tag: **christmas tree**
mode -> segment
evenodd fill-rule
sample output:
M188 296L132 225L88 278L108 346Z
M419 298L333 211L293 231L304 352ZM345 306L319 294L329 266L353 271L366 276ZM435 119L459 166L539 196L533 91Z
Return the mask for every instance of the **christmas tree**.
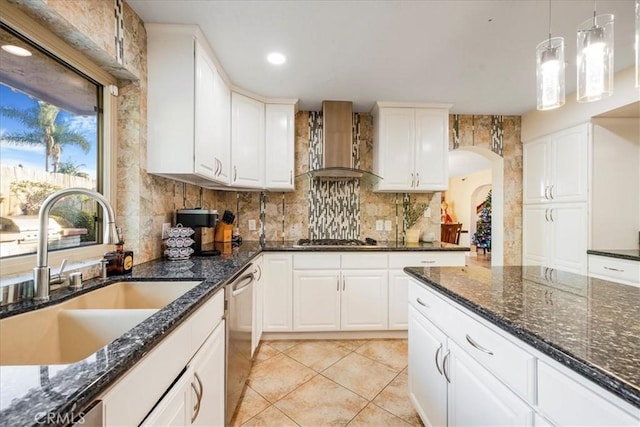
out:
M491 215L492 209L491 205L492 203L491 199L492 195L490 190L487 197L483 203L479 206L480 210L479 218L476 224L476 231L471 242L478 248L490 251L491 245Z

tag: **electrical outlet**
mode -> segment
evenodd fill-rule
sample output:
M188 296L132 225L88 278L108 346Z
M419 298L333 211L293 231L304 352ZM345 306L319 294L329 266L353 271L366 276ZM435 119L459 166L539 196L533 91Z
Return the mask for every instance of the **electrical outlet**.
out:
M383 231L383 220L376 220L376 231Z
M430 207L426 207L424 211L424 215L423 213L424 218L430 218L431 216L431 211Z
M248 221L248 227L249 231L256 231L256 220L252 219L251 219L249 220Z
M162 226L162 231L161 238L164 239L168 238L168 231L171 226L171 223L163 223Z
M391 220L385 220L384 223L384 230L387 231L391 231L392 229L392 224Z

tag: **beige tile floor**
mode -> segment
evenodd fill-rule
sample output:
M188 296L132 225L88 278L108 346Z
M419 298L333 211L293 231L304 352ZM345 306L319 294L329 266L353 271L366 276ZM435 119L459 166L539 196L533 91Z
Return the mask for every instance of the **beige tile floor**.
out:
M373 340L334 340L270 341L262 342L255 357L245 394L239 405L232 426L254 426L275 427L298 426L364 426L368 427L385 426L423 426L408 399L407 352L407 341L400 339L377 339Z

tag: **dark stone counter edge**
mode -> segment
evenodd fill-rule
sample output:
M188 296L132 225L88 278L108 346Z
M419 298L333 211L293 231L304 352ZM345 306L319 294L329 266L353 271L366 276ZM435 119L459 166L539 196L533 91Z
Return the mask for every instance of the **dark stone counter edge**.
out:
M640 255L637 256L628 254L620 253L613 251L591 250L587 250L587 254L589 254L607 257L614 258L636 261L640 262Z
M517 326L493 312L484 308L431 280L423 276L416 274L406 268L405 272L419 281L483 318L558 362L614 394L635 407L640 408L640 390L616 376L612 375L602 368L578 358L559 347L542 339L532 332Z

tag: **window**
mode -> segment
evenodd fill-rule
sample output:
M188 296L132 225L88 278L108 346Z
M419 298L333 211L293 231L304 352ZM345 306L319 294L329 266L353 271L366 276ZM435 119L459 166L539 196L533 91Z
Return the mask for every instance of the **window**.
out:
M102 191L101 166L103 116L102 96L104 87L43 50L0 23L0 138L0 259L35 253L38 233L38 212L41 204L48 195L61 188L82 187ZM80 196L64 198L54 206L49 224L49 250L97 244L101 235L99 217L101 210L93 201Z

